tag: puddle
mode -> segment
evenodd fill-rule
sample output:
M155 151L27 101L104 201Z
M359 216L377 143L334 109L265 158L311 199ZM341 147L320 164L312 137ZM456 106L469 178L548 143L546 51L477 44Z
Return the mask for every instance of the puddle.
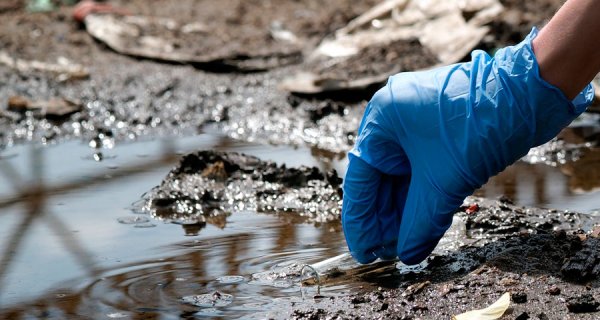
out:
M217 135L206 134L185 138L165 138L93 149L87 143L70 142L42 147L29 145L13 147L0 152L0 262L0 318L152 318L171 319L205 317L282 317L276 313L292 304L313 303L316 287L300 287L302 266L347 253L339 221L305 223L307 219L291 214L260 214L247 210L235 211L220 223L167 223L136 211L133 203L158 184L179 161L182 155L202 149L240 152L292 166L315 166L325 172L335 168L343 176L346 160L326 158L318 151L300 147L261 145L233 140ZM477 192L490 198L506 194L519 204L588 212L599 210L597 180L590 168L598 168L598 150L590 148L582 152L579 162L554 167L543 164L517 163ZM328 298L377 284L348 278L324 282L319 294ZM464 233L464 226L457 225L443 242L440 250L455 250L457 241ZM385 264L354 271L371 273L390 269ZM405 270L392 264L402 272L418 272L419 268ZM354 268L352 262L344 262L343 267ZM103 154L101 161L94 157L99 151Z

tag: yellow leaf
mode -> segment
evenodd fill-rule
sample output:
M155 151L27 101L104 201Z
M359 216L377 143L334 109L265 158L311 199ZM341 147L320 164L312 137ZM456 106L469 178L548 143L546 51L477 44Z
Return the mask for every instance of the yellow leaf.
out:
M499 319L505 312L508 308L510 303L510 294L507 292L502 295L496 302L484 309L475 310L466 312L452 317L453 320L492 320Z

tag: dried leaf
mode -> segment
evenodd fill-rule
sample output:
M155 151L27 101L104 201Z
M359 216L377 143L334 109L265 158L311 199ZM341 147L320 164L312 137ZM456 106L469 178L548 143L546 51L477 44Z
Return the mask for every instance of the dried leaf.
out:
M510 303L510 293L506 292L496 302L486 308L477 310L469 311L452 317L453 320L493 320L498 319L503 316L503 315L508 308Z

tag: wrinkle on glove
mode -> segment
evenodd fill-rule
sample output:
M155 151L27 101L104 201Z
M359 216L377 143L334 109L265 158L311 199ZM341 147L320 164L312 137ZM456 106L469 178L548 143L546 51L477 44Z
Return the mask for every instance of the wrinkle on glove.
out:
M473 51L471 62L456 64L426 71L403 73L392 76L385 87L379 90L368 104L360 126L356 143L349 155L349 164L344 185L342 220L345 236L351 253L360 263L368 263L378 258L389 259L397 257L406 264L418 264L430 254L451 224L453 215L463 201L490 178L525 155L532 148L550 140L587 108L595 96L590 84L573 100L569 101L561 91L541 78L531 43L537 34L535 27L524 41L517 45L501 49L492 57L482 51Z

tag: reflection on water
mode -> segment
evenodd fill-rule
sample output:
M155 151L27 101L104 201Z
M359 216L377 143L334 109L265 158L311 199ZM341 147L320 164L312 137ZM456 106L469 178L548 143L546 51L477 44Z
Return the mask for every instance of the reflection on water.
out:
M171 263L174 270L183 272L186 267L196 273L193 282L213 281L220 276L239 273L249 278L254 271L236 269L236 260L254 258L268 254L289 252L289 259L308 262L319 258L314 253L329 254L327 250L341 250L343 246L339 226L319 226L298 224L293 217L258 215L251 213L235 213L226 221L203 224L185 224L180 227L151 220L130 210L131 203L160 182L182 154L204 148L233 150L285 162L289 165L343 166L331 160L322 161L307 149L286 147L261 146L230 141L218 136L205 135L187 138L141 142L102 151L105 157L99 162L89 155L98 151L76 142L46 147L22 146L3 151L0 155L0 173L3 182L0 186L0 253L2 257L0 268L0 307L4 318L16 317L18 313L40 318L50 314L91 315L112 304L104 302L126 294L139 285L123 286L120 279L154 279L154 270L163 270ZM205 239L211 240L195 247L186 248L186 254L179 247L186 241L201 241ZM132 295L128 303L139 303L133 310L143 309L138 295ZM88 282L105 284L112 283L105 291L97 290L103 286L92 284L85 287ZM152 264L161 258L165 262L157 269ZM104 296L95 307L92 302L99 294ZM303 245L311 248L310 254L302 252ZM267 263L259 263L256 270L267 267ZM215 241L216 237L226 237L227 241ZM198 294L202 292L188 290L185 294ZM322 241L317 248L312 241ZM92 291L95 298L86 299ZM215 264L211 260L225 259ZM249 291L244 296L257 295ZM148 303L147 308L159 308Z
M569 156L565 156L564 152L558 157L567 160L555 162L555 157L549 156L554 166L538 163L534 164L523 162L519 162L509 167L491 180L478 191L474 195L491 198L506 196L519 205L552 208L584 212L592 212L600 209L599 193L600 185L600 148L596 146L600 140L599 131L597 124L593 127L583 126L568 129L560 133L565 142L576 144L583 147L574 148L567 146ZM571 158L577 161L567 161Z
M175 225L153 220L132 210L131 206L142 194L158 184L183 153L204 149L212 149L242 152L294 166L307 165L344 172L345 160L314 150L281 146L265 146L233 141L219 136L204 135L192 137L140 142L99 150L74 142L45 147L19 146L0 152L0 318L86 318L174 319L212 316L228 318L234 316L264 317L277 310L277 304L302 303L298 277L302 265L323 260L346 252L339 222L317 225L305 223L303 218L287 214L269 215L252 212L236 212L218 221ZM476 194L492 198L505 194L518 204L584 211L599 209L598 188L600 184L600 150L589 148L582 151L579 161L553 167L542 164L518 163L493 179ZM324 295L334 295L364 284L336 282L321 289ZM93 154L103 154L101 161Z

